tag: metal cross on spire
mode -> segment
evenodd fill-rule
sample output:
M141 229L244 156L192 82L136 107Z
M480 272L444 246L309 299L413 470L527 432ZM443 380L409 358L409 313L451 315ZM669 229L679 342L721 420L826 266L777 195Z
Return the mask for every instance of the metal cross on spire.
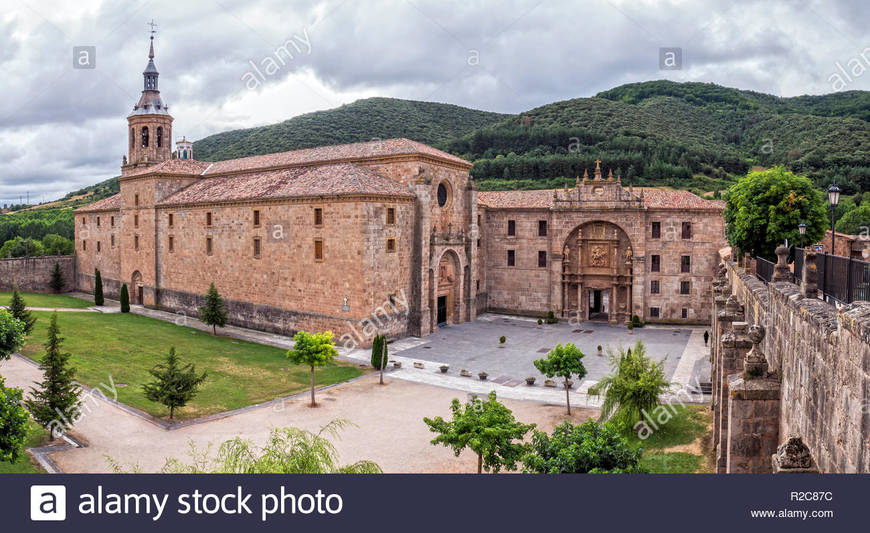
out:
M148 23L147 23L151 28L150 32L151 34L151 39L153 39L154 34L158 33L157 32L156 27L157 29L157 24L152 20Z

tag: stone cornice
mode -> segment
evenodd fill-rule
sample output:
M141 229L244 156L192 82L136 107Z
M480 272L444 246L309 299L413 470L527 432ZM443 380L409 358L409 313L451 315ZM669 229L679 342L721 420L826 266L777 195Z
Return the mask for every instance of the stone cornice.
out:
M317 203L325 201L336 202L403 202L412 203L416 198L412 195L384 195L362 194L336 194L334 195L323 195L301 196L263 199L259 198L216 202L193 202L177 204L158 204L154 207L159 210L183 209L192 208L221 207L260 205L293 204L298 203Z

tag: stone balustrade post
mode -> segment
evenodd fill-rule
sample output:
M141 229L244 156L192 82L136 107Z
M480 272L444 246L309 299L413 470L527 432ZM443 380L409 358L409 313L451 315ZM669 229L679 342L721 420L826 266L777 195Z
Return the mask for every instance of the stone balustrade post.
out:
M793 282L793 275L787 263L789 252L789 248L783 244L777 247L775 251L777 257L777 261L771 281L774 282Z
M714 446L717 459L717 472L725 473L727 458L726 446L727 442L727 429L729 402L728 385L728 376L738 371L747 351L751 348L752 344L746 336L748 324L744 322L745 314L743 307L735 295L730 295L726 301L723 311L719 314L718 319L723 326L723 332L720 343L719 354L716 367L717 382L713 384L714 388L718 388L717 396L719 400L714 407Z
M816 251L810 247L804 248L804 258L801 276L801 296L805 298L818 298L818 273L816 259Z
M808 448L799 435L791 435L784 443L780 445L776 452L771 458L772 473L820 473L819 469Z

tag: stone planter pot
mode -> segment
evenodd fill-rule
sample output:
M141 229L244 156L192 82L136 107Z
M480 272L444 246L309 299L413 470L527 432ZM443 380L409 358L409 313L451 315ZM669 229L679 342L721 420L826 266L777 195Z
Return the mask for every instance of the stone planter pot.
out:
M445 374L448 372L449 368L449 366L447 365L443 365L439 367L441 372L441 373Z
M543 384L547 387L556 387L556 383L554 380L550 379L546 379Z
M479 378L481 381L485 381L487 379L488 375L487 373L483 372L482 372L478 374Z
M424 363L420 362L414 362L414 367L418 369L423 369L424 367Z
M399 361L394 361L393 363L393 367L399 369L402 367L402 363Z
M463 377L471 377L471 373L468 371L464 369L463 368L460 372L460 375Z
M529 386L533 386L536 380L536 378L534 377L527 377L525 380L527 385Z
M600 350L598 350L597 353L598 356L601 357L603 356L603 352Z

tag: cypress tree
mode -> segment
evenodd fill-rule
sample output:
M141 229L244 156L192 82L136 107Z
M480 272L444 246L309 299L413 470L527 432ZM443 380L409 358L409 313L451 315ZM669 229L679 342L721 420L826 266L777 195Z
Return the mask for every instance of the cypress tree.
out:
M387 341L385 335L376 335L373 341L372 348L371 363L374 368L380 371L379 383L383 385L383 379L384 369L387 365L389 358Z
M213 326L213 335L216 335L216 326L224 327L227 322L227 313L222 298L212 282L205 298L205 305L198 308L200 315L200 319L204 324Z
M57 312L52 315L50 326L48 330L48 341L45 345L46 351L40 362L40 367L44 375L43 381L31 389L32 399L27 399L26 404L34 419L43 426L49 429L53 436L57 436L71 425L71 421L77 419L80 403L78 396L80 389L73 381L75 373L75 369L69 366L70 354L62 352L60 347L64 339L59 336L60 332L57 323Z
M94 294L94 299L95 305L100 306L104 305L103 286L101 278L101 274L99 270L95 268Z
M66 283L64 279L62 271L58 262L55 262L50 281L49 286L56 292L61 292L64 287Z
M17 319L24 323L24 334L29 336L37 319L31 316L30 312L26 309L26 305L18 290L17 285L13 287L13 293L9 308L9 312Z
M120 307L122 313L128 313L130 310L130 303L128 291L126 284L122 284L120 295Z
M206 378L206 372L198 376L193 364L181 365L175 351L175 347L171 347L164 363L156 365L148 372L155 378L152 382L143 385L143 390L147 399L164 404L170 411L170 420L174 418L174 409L185 406L196 394L198 388Z

